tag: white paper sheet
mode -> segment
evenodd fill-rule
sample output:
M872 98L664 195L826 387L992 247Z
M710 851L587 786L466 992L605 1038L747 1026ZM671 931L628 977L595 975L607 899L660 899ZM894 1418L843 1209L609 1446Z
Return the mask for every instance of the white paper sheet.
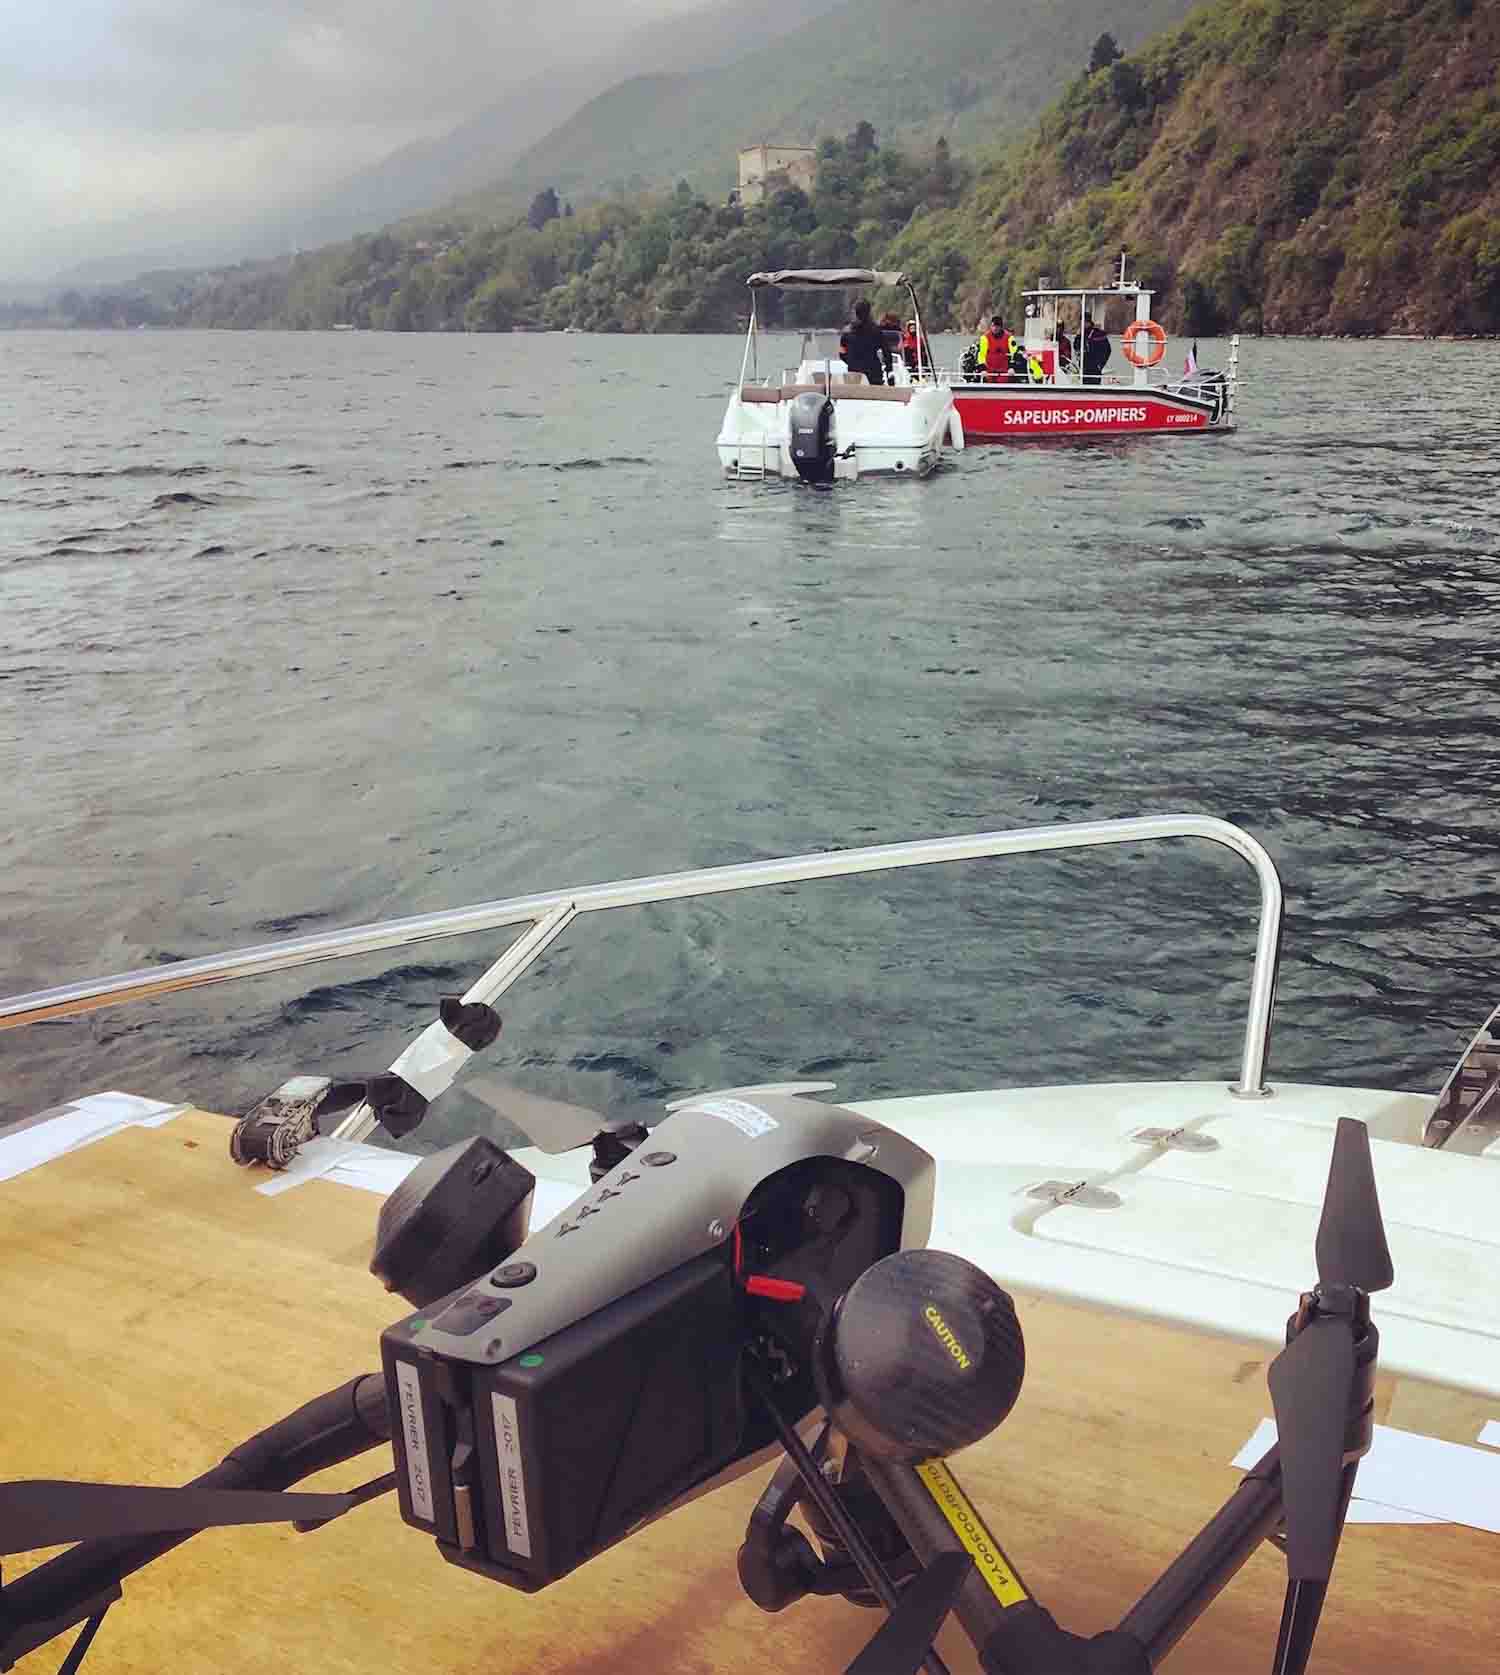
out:
M1477 1440L1481 1443L1490 1447L1500 1448L1500 1421L1488 1420L1482 1427Z
M82 1146L132 1126L158 1127L188 1108L114 1091L92 1094L62 1107L56 1115L12 1133L0 1132L0 1181L18 1176Z
M282 1171L274 1172L256 1185L255 1190L264 1196L277 1196L305 1182L328 1175L346 1160L352 1162L365 1152L379 1156L378 1148L367 1147L359 1142L337 1140L328 1136L315 1136L304 1143L291 1163ZM413 1158L410 1167L421 1159Z
M1500 1533L1500 1454L1377 1425L1370 1453L1361 1461L1357 1479L1358 1501L1442 1521ZM1239 1467L1251 1466L1276 1440L1275 1422L1265 1419L1232 1462ZM1382 1519L1362 1513L1357 1521L1378 1523Z

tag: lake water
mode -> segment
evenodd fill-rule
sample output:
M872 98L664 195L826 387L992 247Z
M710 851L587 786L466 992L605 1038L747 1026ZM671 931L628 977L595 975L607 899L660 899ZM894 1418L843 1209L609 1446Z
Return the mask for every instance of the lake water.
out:
M1245 342L1238 436L969 450L931 480L809 488L723 483L712 444L741 348L730 339L139 333L0 335L0 913L0 993L24 990L300 932L606 879L830 847L1136 813L1195 810L1240 821L1273 852L1289 899L1271 1077L1434 1088L1500 991L1500 817L1492 797L1500 604L1495 345ZM536 1090L637 1114L678 1090L793 1075L826 1075L844 1094L1235 1072L1256 907L1250 872L1204 844L986 862L581 920L506 1000L495 1065ZM504 941L492 934L0 1035L0 1117L104 1086L240 1109L293 1073L380 1069ZM483 1121L458 1093L433 1110L424 1145Z

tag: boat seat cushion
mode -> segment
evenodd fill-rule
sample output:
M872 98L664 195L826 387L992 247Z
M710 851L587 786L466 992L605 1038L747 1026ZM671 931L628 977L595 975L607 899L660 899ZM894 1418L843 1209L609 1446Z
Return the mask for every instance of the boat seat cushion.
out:
M862 383L856 384L835 380L831 392L835 400L858 400L909 403L912 393L911 387L870 386ZM748 403L777 403L791 400L804 393L821 393L818 386L807 384L791 384L779 386L765 386L747 385L741 388L741 401Z

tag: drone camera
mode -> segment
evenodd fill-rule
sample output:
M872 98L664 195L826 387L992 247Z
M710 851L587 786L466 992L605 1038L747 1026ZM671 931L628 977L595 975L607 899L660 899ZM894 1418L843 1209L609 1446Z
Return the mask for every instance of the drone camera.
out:
M1002 1423L1018 1398L1024 1378L1024 1341L1012 1299L990 1276L960 1257L933 1249L899 1251L870 1266L843 1295L819 1339L815 1360L821 1401L835 1426L873 1458L914 1463L951 1454L982 1439Z

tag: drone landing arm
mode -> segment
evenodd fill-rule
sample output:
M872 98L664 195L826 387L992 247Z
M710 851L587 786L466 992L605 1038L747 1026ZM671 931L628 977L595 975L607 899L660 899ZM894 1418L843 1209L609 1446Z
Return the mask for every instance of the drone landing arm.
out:
M1167 1655L1262 1542L1274 1531L1282 1516L1279 1450L1274 1446L1255 1465L1219 1511L1122 1620L1120 1628L1144 1646L1153 1668Z
M222 1462L188 1486L193 1488L281 1490L318 1471L359 1455L389 1439L390 1424L382 1375L365 1375L317 1398L234 1449ZM68 1628L96 1615L120 1594L120 1580L199 1532L190 1529L146 1536L100 1538L81 1543L0 1590L0 1670Z
M888 1572L860 1529L822 1475L818 1465L793 1426L782 1413L764 1377L753 1367L748 1374L749 1382L773 1421L781 1443L804 1485L809 1500L816 1505L885 1608L894 1616L899 1610L900 1596ZM935 1650L929 1650L921 1665L931 1675L948 1675L947 1666Z
M945 1554L965 1553L974 1561L953 1607L988 1675L1149 1675L1150 1666L1139 1640L1117 1629L1087 1640L1064 1630L1032 1596L946 1465L938 1459L916 1466L861 1457L867 1475L919 1558L929 1565Z

